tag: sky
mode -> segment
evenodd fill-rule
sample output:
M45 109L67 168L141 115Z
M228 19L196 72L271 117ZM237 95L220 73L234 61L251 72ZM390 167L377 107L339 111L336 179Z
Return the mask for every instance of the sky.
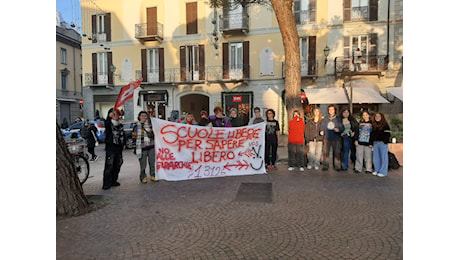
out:
M60 12L63 20L67 22L67 23L69 27L71 23L74 23L78 26L74 28L81 33L81 11L80 0L56 0L56 11Z

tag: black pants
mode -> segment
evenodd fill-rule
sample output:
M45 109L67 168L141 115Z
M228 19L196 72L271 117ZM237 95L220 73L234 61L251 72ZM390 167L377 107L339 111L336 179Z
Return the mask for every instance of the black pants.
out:
M95 147L93 146L94 147L89 147L88 145L88 152L92 155L91 159L94 159L96 156L95 151Z
M275 164L277 157L278 140L276 139L272 140L268 139L265 144L265 163L268 164L275 165Z
M103 176L103 186L105 187L109 187L116 183L117 181L121 166L123 163L122 152L108 152L107 150L106 155L105 166Z

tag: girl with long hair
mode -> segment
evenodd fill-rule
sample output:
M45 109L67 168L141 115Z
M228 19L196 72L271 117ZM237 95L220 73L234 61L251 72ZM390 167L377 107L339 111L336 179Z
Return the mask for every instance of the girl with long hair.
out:
M379 177L383 177L387 176L388 168L388 144L390 137L390 133L391 133L389 125L383 113L378 112L374 115L372 124L373 146L374 149L373 154L374 170L373 175L377 175Z

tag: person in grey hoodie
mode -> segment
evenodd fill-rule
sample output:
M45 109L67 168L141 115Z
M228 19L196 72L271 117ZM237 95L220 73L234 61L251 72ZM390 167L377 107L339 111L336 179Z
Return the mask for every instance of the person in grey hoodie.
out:
M341 145L342 141L341 138L341 134L344 130L341 118L337 117L337 108L332 104L328 106L328 116L323 119L320 125L320 135L324 137L323 142L323 156L322 160L323 164L323 170L329 170L329 164L328 159L330 148L333 152L333 165L336 170L339 171L341 170Z

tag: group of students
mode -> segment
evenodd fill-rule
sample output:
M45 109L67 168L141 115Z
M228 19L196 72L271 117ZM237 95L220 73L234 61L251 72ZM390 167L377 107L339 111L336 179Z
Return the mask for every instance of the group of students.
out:
M297 166L300 171L304 171L305 161L304 147L307 146L307 169L314 169L319 170L321 165L323 170L329 170L329 154L331 150L333 155L332 162L334 168L338 171L348 171L350 159L354 164L354 172L359 173L363 172L381 177L387 176L388 170L388 145L390 137L390 127L383 113L379 112L375 113L372 120L369 112L363 110L360 123L351 115L350 111L347 107L341 111L339 116L337 116L337 108L333 105L328 105L328 115L323 118L320 108L314 109L311 117L305 123L298 111L293 111L293 119L289 121L288 152L288 157L289 171L293 171Z

